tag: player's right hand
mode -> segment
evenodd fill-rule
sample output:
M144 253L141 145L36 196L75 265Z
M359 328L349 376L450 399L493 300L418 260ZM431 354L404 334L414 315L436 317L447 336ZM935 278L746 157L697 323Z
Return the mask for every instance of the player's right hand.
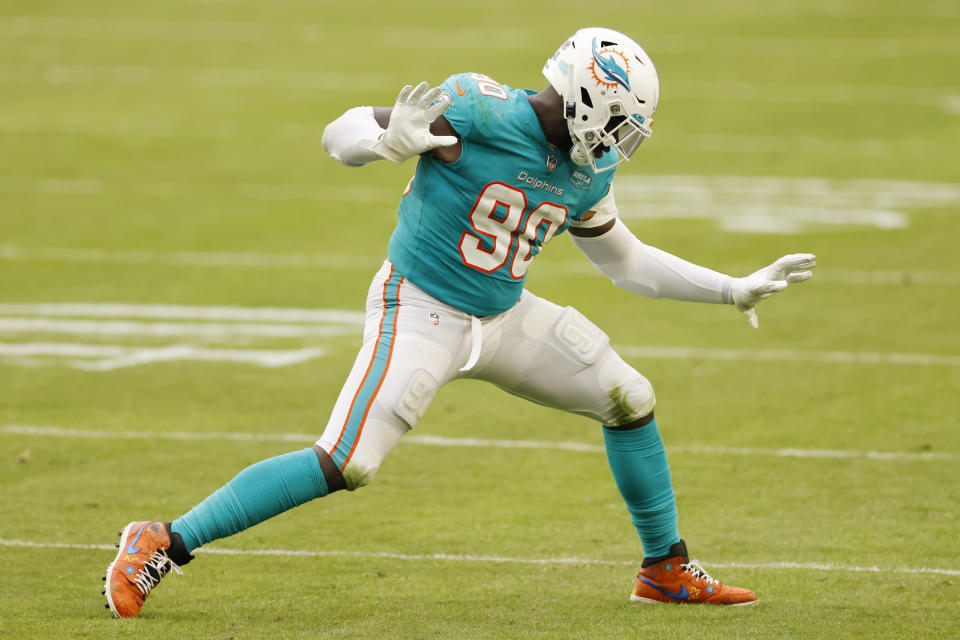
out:
M737 309L744 313L753 327L758 328L758 320L755 307L760 301L786 288L790 284L805 281L812 276L811 270L816 266L815 256L811 254L791 254L782 257L770 265L746 277L734 279L732 285L732 297Z
M374 147L374 151L385 158L399 164L407 159L438 147L454 145L459 141L455 136L436 136L430 133L430 126L450 105L450 97L437 87L428 90L428 83L422 82L415 87L408 85L402 88L392 110L388 127Z

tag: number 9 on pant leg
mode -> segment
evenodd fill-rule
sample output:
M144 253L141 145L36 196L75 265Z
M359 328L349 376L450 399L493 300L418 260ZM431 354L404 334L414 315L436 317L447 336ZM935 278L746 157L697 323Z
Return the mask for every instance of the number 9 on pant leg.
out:
M550 407L586 416L608 426L619 426L641 418L653 410L655 399L652 387L646 379L619 357L611 347L607 335L581 313L572 307L563 308L526 291L519 303L502 317L491 320L490 334L496 337L488 347L495 352L481 355L480 364L470 376L488 381L511 393Z
M651 383L643 376L620 358L610 345L608 336L585 316L572 307L566 307L555 325L552 333L558 344L564 346L567 357L587 367L574 375L576 383L595 390L596 396L591 410L602 424L609 426L618 426L632 422L651 413L655 405L655 397Z

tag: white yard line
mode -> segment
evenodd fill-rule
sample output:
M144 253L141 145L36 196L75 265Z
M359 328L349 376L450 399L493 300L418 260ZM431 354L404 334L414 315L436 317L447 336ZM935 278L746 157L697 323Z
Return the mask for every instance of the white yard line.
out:
M608 560L576 557L536 558L441 553L427 554L408 554L404 553L348 550L239 549L214 547L198 548L195 553L218 555L308 557L346 557L399 560L534 565L594 565L635 566L638 560ZM960 569L916 567L889 568L885 567L840 565L829 563L773 562L768 563L714 562L703 562L710 567L764 570L790 570L839 571L861 573L935 575L960 576ZM44 549L58 549L115 552L115 546L108 544L86 544L55 542L42 542L0 538L0 546L19 548Z
M942 107L945 112L951 115L960 115L960 96L953 95L951 96L947 96L942 99Z
M960 284L960 272L946 272L918 269L893 269L865 270L818 267L815 272L815 282L848 285L897 285L901 286L924 285L950 286ZM561 262L545 262L551 259L546 257L544 264L537 273L538 278L564 277L571 275L591 275L599 278L603 277L597 269L584 258ZM730 265L723 269L726 273L735 274L748 273L756 268L755 265Z
M840 450L785 448L761 448L682 445L669 447L670 453L711 455L764 456L795 458L896 460L951 460L960 457L956 454L950 453L855 450ZM606 451L603 446L577 442L458 438L424 435L409 435L400 442L433 446L494 448L507 449L546 449L598 453Z
M813 206L801 207L783 204L752 206L745 203L723 205L717 204L710 206L708 215L701 208L693 209L681 203L672 202L668 204L651 204L636 207L635 211L624 215L625 219L716 219L722 229L729 232L746 233L794 234L805 232L813 225L828 227L859 226L890 230L908 227L909 217L901 212L879 209L858 209L823 206Z
M812 229L827 229L840 226L865 226L883 229L905 228L910 221L906 211L921 208L955 208L960 206L960 183L930 183L895 180L755 177L745 176L644 175L626 174L616 181L615 192L623 217L629 219L715 219L720 227L731 232L797 233ZM723 139L720 146L737 145L737 140ZM776 146L783 142L767 141Z
M116 303L72 302L68 303L0 303L0 316L61 316L84 317L137 318L159 320L206 320L264 322L320 323L329 323L361 326L365 317L364 312L334 309L279 308L263 307L140 304Z
M317 439L317 434L285 433L211 432L153 431L138 431L126 429L121 431L91 430L32 425L0 425L0 434L45 437L67 437L122 440L139 439L190 441L312 442ZM692 445L688 446L670 446L669 453L704 455L749 456L819 459L861 459L879 461L918 461L957 460L960 454L948 452L923 452L781 448L724 447ZM565 441L542 441L466 438L454 438L424 434L412 434L404 437L400 442L412 445L469 448L558 450L585 453L604 453L603 445Z
M65 343L6 343L0 342L0 356L42 356L88 358L118 357L127 355L135 348L128 345L85 344Z
M56 334L153 337L190 336L212 338L251 336L275 338L289 338L350 335L358 333L356 327L350 326L231 323L176 323L97 320L68 320L41 318L19 318L5 317L0 319L0 333L52 333Z
M190 337L229 339L245 347L248 337L285 338L356 336L363 321L364 313L334 309L304 309L77 302L73 303L0 303L0 334L41 333L143 338ZM133 345L84 344L46 341L42 342L0 342L0 357L3 363L28 367L63 366L86 371L107 371L159 362L185 361L230 362L253 364L265 367L283 367L322 357L327 349L316 347L292 349L214 348L185 344ZM117 318L135 318L149 321L121 320ZM195 322L175 322L188 319Z
M681 197L701 202L712 193L738 198L761 197L804 198L813 198L834 201L840 204L868 204L874 206L888 206L899 204L922 206L948 206L960 203L960 184L956 183L877 179L835 179L820 177L788 177L720 175L661 175L625 174L616 181L616 194L619 202L622 193L637 197L647 194L651 198L659 199Z
M320 347L284 350L228 349L201 348L190 345L168 345L160 347L136 347L116 345L100 345L57 343L0 343L0 357L29 358L40 356L59 358L67 357L80 358L97 358L93 360L76 359L66 362L67 367L90 371L106 371L152 363L176 361L235 362L252 364L272 368L288 366L321 357L327 352ZM24 361L34 365L34 361Z
M694 359L736 361L781 361L831 363L873 365L904 365L950 367L960 367L960 356L916 353L900 353L825 351L767 350L649 346L618 346L617 351L622 355L635 358L666 359Z
M22 425L0 425L0 434L23 435L46 437L70 437L92 439L138 440L209 441L277 442L294 442L298 443L313 442L319 437L315 434L285 433L277 434L234 432L194 432L172 431L139 431L127 430L115 432L100 430L86 430L44 426Z
M248 337L292 338L358 335L364 316L362 312L328 309L267 308L78 302L74 303L0 303L0 334L35 333L74 334L137 338L190 337L230 339L244 347ZM290 349L212 348L183 344L151 345L120 345L46 342L0 342L0 357L3 363L29 367L62 366L89 371L107 371L159 362L185 361L230 362L253 364L265 367L284 367L321 357L327 352L321 347ZM120 320L116 318L135 318L149 321ZM195 322L175 322L188 319Z

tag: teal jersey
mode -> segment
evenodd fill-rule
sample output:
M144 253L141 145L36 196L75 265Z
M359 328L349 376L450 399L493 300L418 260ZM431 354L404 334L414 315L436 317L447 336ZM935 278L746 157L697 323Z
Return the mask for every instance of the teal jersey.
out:
M462 138L462 154L455 163L444 163L427 154L421 156L409 188L400 201L398 224L390 240L388 254L398 274L441 301L476 316L494 315L510 309L519 299L530 263L545 243L585 215L608 192L615 170L595 174L590 167L573 164L568 154L549 145L527 97L530 92L504 86L483 75L466 73L452 76L441 85L452 101L444 116Z

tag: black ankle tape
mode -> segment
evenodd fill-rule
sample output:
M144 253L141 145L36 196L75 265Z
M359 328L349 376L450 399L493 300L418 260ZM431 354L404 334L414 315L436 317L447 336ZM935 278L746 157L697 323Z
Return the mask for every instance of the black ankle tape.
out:
M671 558L679 556L682 557L684 563L689 563L689 558L688 553L686 548L685 541L681 539L681 540L671 546L667 555L650 558L644 558L641 566L644 568L657 564Z
M171 542L170 547L166 552L168 556L176 565L181 566L189 563L195 556L191 555L187 550L180 534L171 531L170 527L171 523L164 523L168 533Z

